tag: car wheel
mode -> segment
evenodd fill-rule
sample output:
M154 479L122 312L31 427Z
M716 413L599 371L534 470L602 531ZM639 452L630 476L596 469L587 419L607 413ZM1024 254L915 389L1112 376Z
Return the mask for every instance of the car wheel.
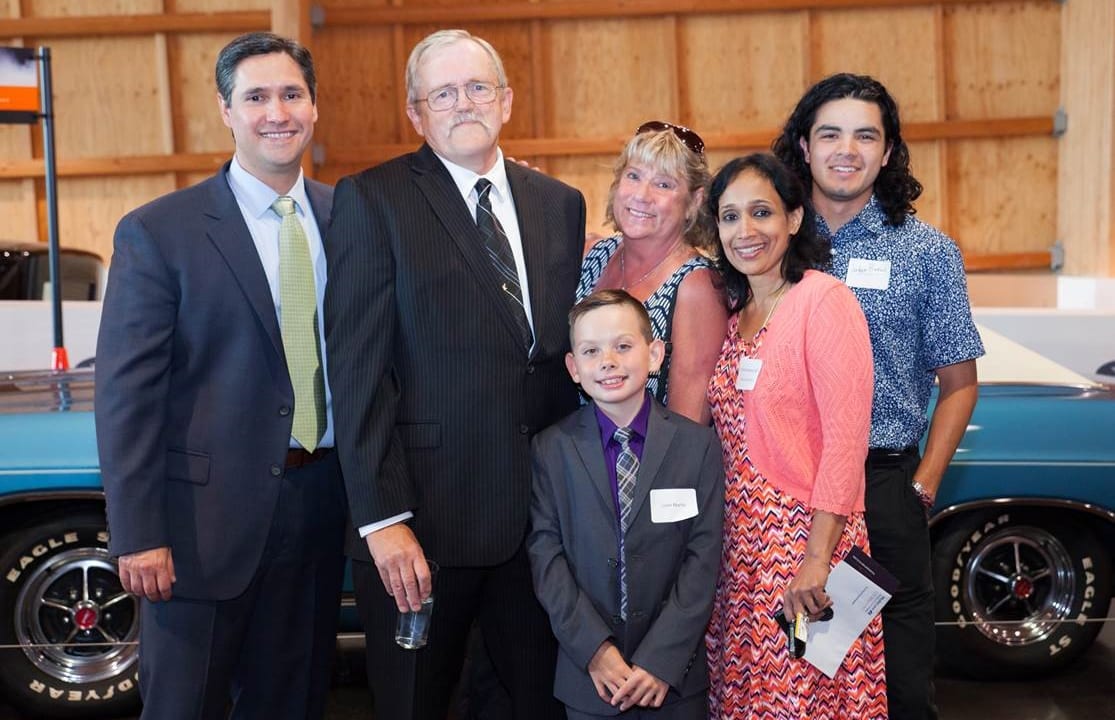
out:
M0 651L0 679L7 701L31 716L67 718L116 715L131 711L139 704L137 650L139 611L137 600L123 591L113 562L107 552L107 534L103 517L90 512L78 515L48 517L5 536L0 551L0 645L21 645L20 649Z
M1070 524L1035 511L1007 510L970 515L954 520L934 544L933 564L937 619L949 624L938 628L939 658L946 666L969 676L983 678L1023 677L1045 673L1067 665L1089 647L1101 629L1101 622L1085 622L1105 618L1111 597L1111 557L1084 524Z

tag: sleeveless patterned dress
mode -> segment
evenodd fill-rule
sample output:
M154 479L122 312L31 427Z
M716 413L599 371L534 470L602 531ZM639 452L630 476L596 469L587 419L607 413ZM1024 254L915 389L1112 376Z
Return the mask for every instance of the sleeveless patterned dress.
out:
M763 472L777 472L777 468L755 468L749 456L746 417L742 414L743 392L734 387L741 357L754 357L770 327L763 328L751 342L740 339L737 332L738 314L730 320L729 333L708 390L713 420L724 447L725 503L723 555L713 611L706 638L710 680L709 703L711 720L886 720L887 712L881 619L877 615L864 633L853 645L833 680L803 659L790 659L785 634L771 614L781 606L780 594L803 558L811 521L811 510L802 502L780 491L765 480ZM862 512L850 515L834 553L834 559L843 558L855 544L867 549L867 534Z
M648 378L647 389L663 405L667 405L668 389L668 378L672 349L671 337L673 317L678 287L691 271L704 268L713 269L712 262L701 256L696 256L680 266L644 303L650 318L653 336L665 342L666 352L660 371ZM622 245L622 235L616 234L596 243L582 261L580 280L576 292L575 301L580 301L594 290L605 268Z

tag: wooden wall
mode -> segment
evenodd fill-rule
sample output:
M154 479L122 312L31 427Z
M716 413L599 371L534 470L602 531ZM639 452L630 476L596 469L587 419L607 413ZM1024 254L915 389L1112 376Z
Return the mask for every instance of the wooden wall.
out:
M918 214L956 237L972 267L1049 267L1049 248L1056 242L1058 215L1058 140L1053 137L1053 118L1061 96L1063 6L1055 0L526 0L323 0L310 27L310 0L0 0L0 44L50 44L55 56L63 242L109 255L112 228L122 211L206 175L231 151L231 141L216 112L212 76L214 54L237 31L274 26L309 43L319 66L319 120L315 137L318 177L328 181L413 148L419 141L404 116L403 68L410 49L421 37L440 27L463 27L490 40L502 53L515 93L514 113L502 146L585 191L592 226L601 226L613 159L634 126L653 117L690 125L706 138L713 167L746 150L766 147L801 93L814 81L837 70L870 73L883 81L898 99L912 150L914 171L926 187ZM4 236L43 237L38 129L0 126L0 213L12 219Z
M218 50L241 31L270 28L271 0L0 0L0 44L50 47L53 70L56 152L59 174L59 226L62 245L92 250L109 259L113 229L123 213L160 195L192 183L212 173L232 152L232 141L217 112L213 67ZM0 238L26 240L47 238L40 126L0 125L0 215L6 219Z

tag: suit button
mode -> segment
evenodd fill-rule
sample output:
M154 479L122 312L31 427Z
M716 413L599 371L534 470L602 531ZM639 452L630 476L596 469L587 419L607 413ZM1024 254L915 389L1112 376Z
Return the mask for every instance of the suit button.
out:
M274 477L278 477L282 475L282 468L278 465L272 465L270 468L270 474Z
M528 364L527 368L526 369L527 374L533 374L535 371L535 366L532 364Z
M607 563L610 568L614 568L618 567L618 562L616 559L612 558L608 558Z
M614 625L618 625L622 623L623 621L622 617L617 614L612 616L612 621Z
M523 424L519 426L519 430L520 434L525 434L523 435L529 434L530 430L530 428L525 424Z
M291 409L287 406L281 406L279 410L279 415L283 417L290 415Z

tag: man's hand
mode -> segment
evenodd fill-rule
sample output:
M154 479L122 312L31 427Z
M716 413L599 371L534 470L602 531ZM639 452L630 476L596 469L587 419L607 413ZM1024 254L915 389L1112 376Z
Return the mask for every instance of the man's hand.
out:
M404 523L397 523L367 535L366 540L386 591L395 598L399 612L420 611L422 601L430 595L432 590L431 576L422 548L410 528Z
M118 572L124 590L135 595L144 597L153 602L170 600L172 596L172 586L176 579L171 549L167 547L160 547L120 556L118 560Z
M613 695L611 699L611 705L618 706L621 711L625 711L635 705L643 707L660 707L664 701L669 687L667 683L640 667L632 665L632 671L627 680Z
M611 641L605 641L598 649L588 664L588 671L600 698L606 702L611 703L616 692L625 685L632 672L631 667L626 663L618 649Z

